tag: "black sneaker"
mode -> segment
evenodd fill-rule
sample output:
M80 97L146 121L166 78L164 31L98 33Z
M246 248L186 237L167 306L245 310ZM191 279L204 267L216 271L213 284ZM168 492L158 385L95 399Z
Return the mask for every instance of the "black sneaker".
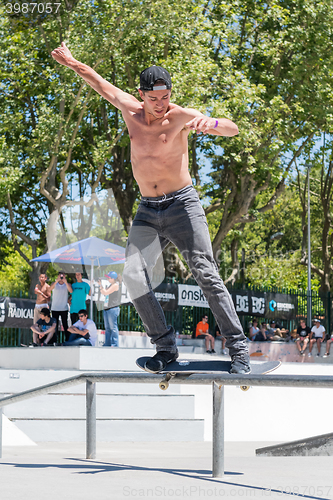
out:
M208 350L205 352L211 354L211 352L212 351Z
M164 370L166 368L167 364L171 362L176 360L178 357L178 350L176 353L172 353L167 351L159 351L152 357L146 362L144 367L146 371L153 373L157 373Z
M211 353L215 353L217 352L213 349L212 348Z
M241 352L237 354L236 354L231 357L231 366L230 373L241 374L248 374L251 372L251 368L250 364L249 355L247 352Z

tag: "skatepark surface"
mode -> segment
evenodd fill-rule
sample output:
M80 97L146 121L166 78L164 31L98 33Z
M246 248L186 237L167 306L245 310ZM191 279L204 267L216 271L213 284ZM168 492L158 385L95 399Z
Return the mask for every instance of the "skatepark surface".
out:
M133 499L137 498L154 499L259 498L279 499L284 498L321 499L333 499L333 457L255 457L255 450L264 443L242 442L227 442L225 452L225 474L223 478L212 478L211 442L153 443L113 442L115 443L98 443L96 459L88 461L85 457L85 443L41 443L32 447L3 447L3 455L0 464L1 500L57 500L61 498L76 500L112 500Z

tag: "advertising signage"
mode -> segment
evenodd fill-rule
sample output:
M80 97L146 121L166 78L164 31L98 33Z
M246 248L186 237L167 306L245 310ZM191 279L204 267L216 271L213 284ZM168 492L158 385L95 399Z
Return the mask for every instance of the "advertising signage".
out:
M13 328L30 328L33 323L33 318L35 303L35 301L28 299L14 298L4 297L0 297L0 327Z
M297 316L297 296L289 295L280 293L266 292L242 291L231 293L236 310L238 315L246 315L262 317L269 319L291 320Z

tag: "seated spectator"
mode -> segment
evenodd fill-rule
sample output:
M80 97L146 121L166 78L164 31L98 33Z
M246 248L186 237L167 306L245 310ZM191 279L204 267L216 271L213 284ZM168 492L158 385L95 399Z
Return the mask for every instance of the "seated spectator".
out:
M217 353L214 349L215 345L215 340L213 336L209 333L208 317L207 315L203 315L202 320L197 324L196 329L196 338L204 338L205 340L206 352L209 353ZM209 348L210 344L211 346L211 351Z
M227 350L225 349L226 339L226 338L222 336L220 332L219 327L220 326L216 325L215 330L215 340L221 340L222 342L222 347L221 351L224 355L228 354Z
M39 311L40 317L36 323L31 326L31 329L33 333L33 346L35 347L40 345L47 346L49 341L51 340L56 330L56 322L55 318L50 317L50 310L47 308L43 308Z
M267 340L272 340L272 339L274 336L277 329L276 325L275 320L272 320L268 329L266 333L266 336Z
M333 340L333 334L332 334L330 339L328 341L327 339L326 347L326 351L323 357L325 358L329 356L330 354L330 347Z
M94 346L97 339L97 329L95 324L93 320L88 319L88 314L85 309L81 309L78 313L79 320L75 324L68 328L70 334L69 340L63 343L64 346L73 346L77 345L90 346Z
M283 336L282 332L280 328L276 328L274 335L269 339L272 341L279 341L283 340L284 337Z
M257 319L254 319L252 323L252 325L249 330L249 336L252 341L256 340L256 336L259 332L260 330L258 327L258 323Z
M309 336L311 333L311 329L306 324L305 320L300 320L300 325L297 329L297 335L296 342L297 348L302 356L303 356L308 344L309 340Z
M308 356L311 357L312 355L312 349L314 344L316 343L318 352L317 353L317 357L319 357L320 356L321 344L325 339L325 329L321 324L320 320L319 319L315 319L315 325L312 327L310 335L309 351Z
M287 342L288 342L292 339L291 338L290 330L287 329L283 327L280 328L280 329L282 336L286 341Z
M256 341L260 341L260 342L268 340L267 339L267 335L266 337L267 331L267 325L264 321L260 326L260 329L259 333L256 334L255 339Z

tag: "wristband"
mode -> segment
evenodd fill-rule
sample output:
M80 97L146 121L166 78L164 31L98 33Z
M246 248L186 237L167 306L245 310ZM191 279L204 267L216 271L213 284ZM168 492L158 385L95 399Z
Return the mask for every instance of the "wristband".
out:
M214 129L218 127L219 123L217 119L215 124Z

